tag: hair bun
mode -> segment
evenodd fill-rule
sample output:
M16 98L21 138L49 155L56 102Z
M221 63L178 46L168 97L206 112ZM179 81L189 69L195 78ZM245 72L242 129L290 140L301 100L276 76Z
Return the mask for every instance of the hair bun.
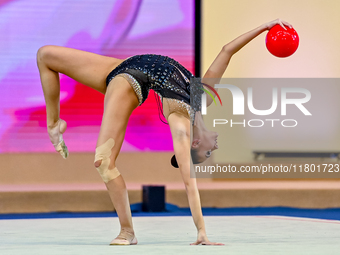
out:
M171 159L171 165L176 168L179 168L175 155L173 155Z

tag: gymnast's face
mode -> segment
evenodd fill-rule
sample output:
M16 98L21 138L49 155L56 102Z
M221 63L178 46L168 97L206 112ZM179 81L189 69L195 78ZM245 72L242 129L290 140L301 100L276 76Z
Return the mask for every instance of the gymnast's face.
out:
M196 155L193 155L193 158L196 158L196 163L201 163L211 156L212 152L218 148L217 140L218 134L217 132L210 131L206 131L202 133L202 135L198 138L193 140L192 147L192 148L195 152Z

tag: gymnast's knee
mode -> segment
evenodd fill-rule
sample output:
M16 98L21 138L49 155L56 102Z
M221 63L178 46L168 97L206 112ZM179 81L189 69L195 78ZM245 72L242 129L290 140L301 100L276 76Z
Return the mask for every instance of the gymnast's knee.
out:
M56 46L51 45L47 45L39 48L37 52L37 60L38 64L44 63L53 55L54 49Z
M105 183L107 183L111 180L117 178L120 174L117 168L117 167L110 169L109 168L111 161L110 156L111 158L112 148L113 148L115 143L114 139L110 138L105 143L98 147L96 149L95 159L94 164L97 170Z
M102 160L97 160L99 161L95 161L94 164L95 168L101 167L100 166L102 162Z

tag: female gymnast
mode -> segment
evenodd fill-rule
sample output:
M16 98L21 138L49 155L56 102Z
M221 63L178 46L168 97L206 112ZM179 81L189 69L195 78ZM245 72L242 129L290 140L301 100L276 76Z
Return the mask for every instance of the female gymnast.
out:
M172 164L179 167L185 186L190 208L194 223L197 229L197 240L192 245L222 245L221 243L211 242L207 236L201 208L200 199L195 178L190 178L190 164L203 162L217 147L217 133L206 130L199 110L190 108L190 79L194 76L177 62L169 57L154 55L144 55L134 56L124 60L58 46L43 46L38 50L37 59L41 82L46 103L47 129L50 139L55 148L65 159L68 155L68 151L63 139L62 134L66 131L67 125L65 121L59 118L60 110L60 92L59 73L63 73L71 78L104 94L104 110L102 122L96 148L94 165L105 183L119 218L121 229L119 235L109 244L114 245L127 245L138 244L134 232L126 185L115 164L123 142L128 120L133 110L144 102L148 95L149 90L153 89L159 96L163 105L163 113L169 124L172 136L176 160L172 158ZM224 46L205 74L203 78L215 78L220 79L225 71L232 56L255 37L277 24L284 26L292 27L289 23L278 19L262 25L240 36ZM193 121L193 140L190 146L190 116ZM213 100L208 96L207 105L211 104ZM190 149L194 156L190 158Z

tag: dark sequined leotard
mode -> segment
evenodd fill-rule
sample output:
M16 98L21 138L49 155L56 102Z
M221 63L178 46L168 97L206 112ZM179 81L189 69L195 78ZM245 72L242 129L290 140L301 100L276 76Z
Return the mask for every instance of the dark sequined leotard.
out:
M106 80L107 87L114 77L120 76L125 78L130 84L134 90L138 98L140 106L146 99L150 89L154 90L159 96L163 105L163 114L167 120L171 113L176 112L183 115L189 119L193 116L193 112L190 106L190 79L195 77L185 68L175 60L166 56L149 54L147 55L138 55L128 58L115 68L108 76Z

